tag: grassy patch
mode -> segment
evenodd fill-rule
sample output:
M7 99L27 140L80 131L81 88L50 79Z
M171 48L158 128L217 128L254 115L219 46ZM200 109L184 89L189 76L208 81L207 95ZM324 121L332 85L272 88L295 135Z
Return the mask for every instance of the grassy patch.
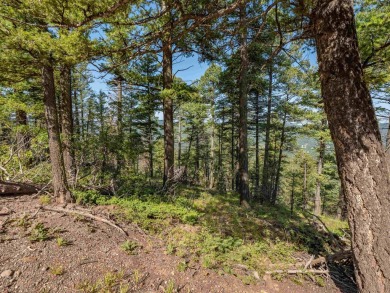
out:
M148 232L158 236L165 241L167 254L175 254L184 260L178 264L177 270L184 271L195 262L200 263L203 267L217 270L222 272L240 275L236 268L238 264L256 271L261 274L270 267L274 269L285 269L297 262L296 255L303 252L318 254L330 252L331 248L330 237L317 231L309 219L301 213L297 212L291 215L288 207L280 206L271 207L263 206L256 206L250 210L242 208L239 204L238 196L234 193L222 194L212 194L201 189L181 187L176 193L176 197L149 196L117 197L107 197L88 194L84 197L79 194L78 201L108 205L115 205L119 207L117 216L125 220L136 223ZM345 223L325 217L324 221L332 232L339 233L346 227ZM122 244L122 249L130 252L135 250L133 243ZM252 279L242 279L246 283L252 283Z
M30 233L30 237L29 238L31 242L40 242L45 241L51 239L51 235L48 228L47 228L41 223L37 223L31 231Z
M122 242L121 246L120 246L122 250L129 254L136 254L136 251L139 246L137 242L128 240L123 243Z

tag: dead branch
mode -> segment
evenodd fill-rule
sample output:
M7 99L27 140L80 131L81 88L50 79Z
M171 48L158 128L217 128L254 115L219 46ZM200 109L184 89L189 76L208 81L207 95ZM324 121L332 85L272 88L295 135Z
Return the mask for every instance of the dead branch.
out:
M120 227L114 223L104 218L98 216L92 215L92 214L76 210L72 210L58 207L54 207L42 206L42 209L47 211L51 211L61 213L75 214L78 215L93 219L94 220L102 222L110 226L115 228L128 237L128 233L125 231Z

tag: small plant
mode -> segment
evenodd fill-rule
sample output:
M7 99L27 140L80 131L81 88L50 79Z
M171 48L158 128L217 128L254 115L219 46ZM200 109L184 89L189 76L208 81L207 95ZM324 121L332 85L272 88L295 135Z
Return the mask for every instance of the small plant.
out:
M188 263L185 261L183 261L179 263L177 267L177 270L180 272L185 272L188 267Z
M56 276L59 276L64 274L64 270L62 266L54 266L56 267L51 267L50 269L50 273Z
M141 279L141 275L139 271L140 270L134 270L133 275L133 281L136 286L140 281Z
M127 253L130 254L136 254L136 249L140 246L134 241L132 241L128 240L121 244L121 249Z
M174 245L170 243L167 245L166 252L167 254L171 255L175 253L176 249Z
M105 274L103 278L95 282L88 281L84 281L77 286L77 289L81 291L86 293L113 292L125 293L129 292L129 285L125 283L124 276L123 272L114 273L108 272L110 273Z
M50 239L50 236L48 228L47 228L41 223L37 223L31 231L29 239L33 242L41 242Z
M16 223L17 225L17 226L21 227L25 230L27 230L27 228L31 226L31 223L29 217L26 215L24 215L24 216L18 219Z
M173 280L169 280L166 288L164 291L164 293L174 293L176 291L175 288L175 284Z
M61 237L57 237L56 240L57 245L60 247L66 246L70 245L70 242L67 240Z
M47 205L51 203L51 197L48 195L43 195L39 197L39 202L43 205Z
M119 273L108 273L104 276L103 283L103 287L107 289L111 289L117 282L123 278L123 273L121 272Z

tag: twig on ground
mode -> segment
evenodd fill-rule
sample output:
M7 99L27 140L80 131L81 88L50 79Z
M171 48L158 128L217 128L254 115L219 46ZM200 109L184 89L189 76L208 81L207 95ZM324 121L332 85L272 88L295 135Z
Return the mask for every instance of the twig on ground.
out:
M31 216L29 218L30 220L34 218L38 213L41 209L41 207L39 207L35 213Z
M87 217L92 219L98 221L102 222L110 226L115 228L128 237L128 233L125 231L120 227L114 223L104 218L90 214L90 213L83 212L76 210L72 210L58 207L54 207L42 206L42 209L47 211L51 211L55 212L62 213L74 214Z
M306 270L311 264L314 259L314 255L311 255L310 259L309 260L305 265L304 269Z

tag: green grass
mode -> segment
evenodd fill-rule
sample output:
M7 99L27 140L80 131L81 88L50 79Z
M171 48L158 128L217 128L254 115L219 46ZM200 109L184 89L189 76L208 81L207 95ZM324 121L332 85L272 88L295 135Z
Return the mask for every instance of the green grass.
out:
M51 233L50 235L49 229L45 227L42 223L37 223L31 231L30 233L30 237L29 238L31 242L40 242L48 240L52 238Z
M174 254L184 259L178 266L178 271L183 271L197 262L206 268L214 269L224 273L237 274L235 266L239 264L262 273L271 266L275 269L284 269L297 262L295 255L302 252L318 255L331 252L332 246L329 235L317 231L312 224L310 219L299 212L295 212L292 217L288 208L282 205L274 207L256 206L250 210L242 208L239 204L238 196L234 193L222 194L212 194L201 189L181 187L175 193L180 195L173 198L152 195L123 197L106 197L88 193L84 198L82 193L78 194L78 202L119 206L117 216L123 220L136 223L150 233L161 237L165 242L167 254ZM330 230L337 235L344 232L347 227L345 222L341 222L329 217L322 217L323 221L328 225ZM133 251L133 244L128 250ZM248 283L253 280L242 280Z
M128 240L121 244L121 249L127 253L130 254L136 254L136 251L139 246L137 242Z

